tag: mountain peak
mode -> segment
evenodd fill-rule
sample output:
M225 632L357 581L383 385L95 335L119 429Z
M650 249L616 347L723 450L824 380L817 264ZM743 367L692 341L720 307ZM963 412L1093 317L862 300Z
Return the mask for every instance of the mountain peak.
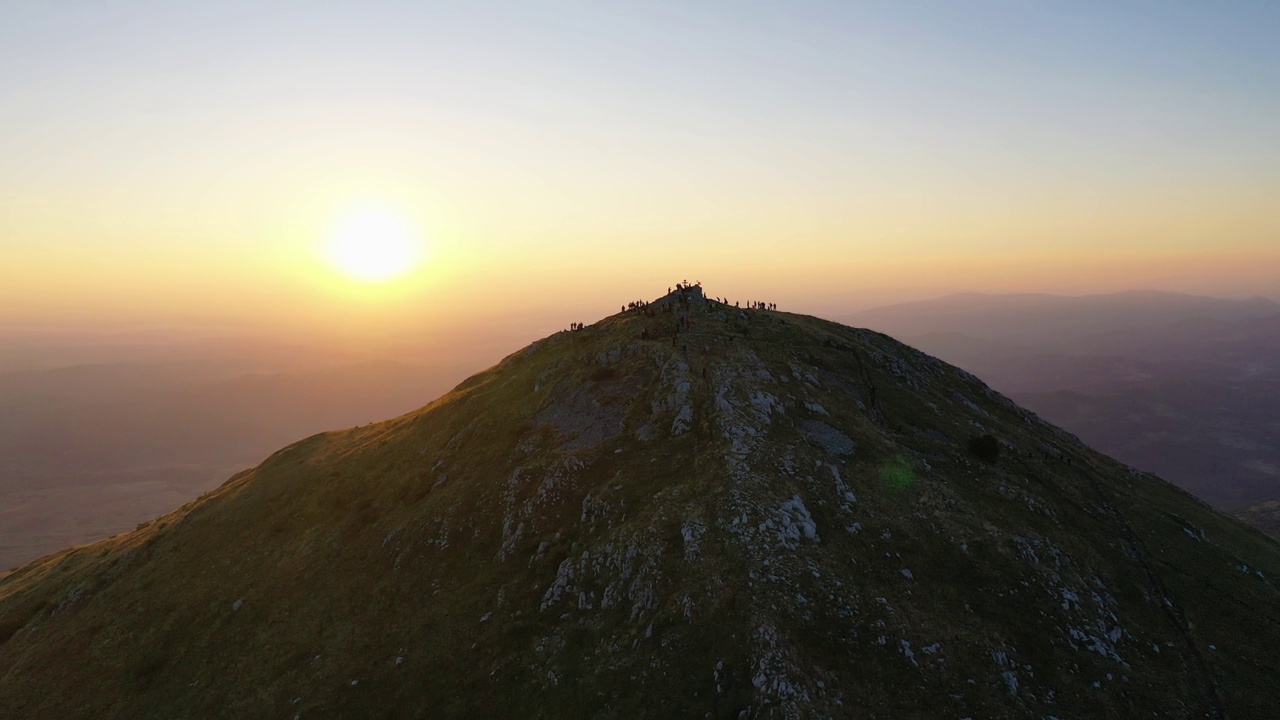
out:
M767 302L707 298L698 284L682 283L655 301L630 303L617 315L534 342L414 414L296 442L197 502L125 536L44 558L0 581L0 704L24 715L164 716L229 712L247 716L751 717L1046 716L1266 716L1278 675L1271 658L1280 630L1266 619L1280 614L1280 552L1274 543L1157 479L1097 453L991 390L975 377L878 333L773 310Z

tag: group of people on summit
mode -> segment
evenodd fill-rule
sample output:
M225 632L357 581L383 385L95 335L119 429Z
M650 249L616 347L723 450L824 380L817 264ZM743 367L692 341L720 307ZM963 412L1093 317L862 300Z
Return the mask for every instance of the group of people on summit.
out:
M695 300L704 300L709 304L719 305L726 308L744 309L742 303L736 300L731 305L728 299L720 297L704 298L701 294L701 281L691 283L687 280L683 280L668 288L667 296L656 302L641 300L633 300L620 307L620 313L635 312L642 313L647 317L654 317L660 312L666 314L675 313L678 307L687 311ZM764 301L748 301L745 309L775 311L778 304ZM679 333L681 329L688 330L692 324L689 316L686 312L676 321L675 334ZM570 323L569 331L579 331L586 327L581 323ZM642 338L647 339L653 335L647 329L642 332Z
M750 301L747 305L747 309L760 310L776 311L777 307L776 303L771 303L759 301ZM710 301L718 303L728 308L729 302L725 299L716 297ZM740 301L734 301L733 307L741 309Z

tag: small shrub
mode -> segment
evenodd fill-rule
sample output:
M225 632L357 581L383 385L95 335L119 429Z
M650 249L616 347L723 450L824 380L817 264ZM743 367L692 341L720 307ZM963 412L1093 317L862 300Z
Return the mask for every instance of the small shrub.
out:
M993 462L998 458L1000 450L1000 444L998 440L990 434L986 434L970 438L967 445L969 451L974 455L980 459L987 462Z
M132 681L144 687L150 685L166 666L167 662L166 656L158 651L148 651L137 661L133 665L129 671L129 676Z
M591 376L591 380L598 382L602 382L611 381L617 379L620 375L617 369L612 367L602 367L595 370Z

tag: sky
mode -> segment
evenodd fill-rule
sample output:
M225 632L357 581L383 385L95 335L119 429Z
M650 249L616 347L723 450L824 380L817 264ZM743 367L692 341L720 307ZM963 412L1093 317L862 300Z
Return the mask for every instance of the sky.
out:
M1231 297L1280 296L1280 4L1270 2L397 2L6 2L0 9L0 323L236 322L297 332L420 333L502 323L593 321L631 299L654 298L679 279L702 281L711 295L778 302L782 308L825 314L956 291L1086 293L1156 288ZM421 245L413 270L389 281L352 277L326 253L336 228L369 206L381 209Z

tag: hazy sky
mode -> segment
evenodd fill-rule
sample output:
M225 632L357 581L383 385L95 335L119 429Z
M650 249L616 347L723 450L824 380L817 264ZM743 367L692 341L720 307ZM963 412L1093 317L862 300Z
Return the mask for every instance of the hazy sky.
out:
M703 280L712 294L773 300L793 309L824 309L950 290L1089 292L1151 287L1234 296L1280 293L1280 5L1274 2L837 2L437 3L223 2L7 2L0 6L0 320L211 317L311 325L484 322L515 309L563 311L588 322L633 298L655 296L677 279ZM350 208L370 203L395 210L428 244L427 263L396 283L366 284L342 278L321 257L325 234Z

